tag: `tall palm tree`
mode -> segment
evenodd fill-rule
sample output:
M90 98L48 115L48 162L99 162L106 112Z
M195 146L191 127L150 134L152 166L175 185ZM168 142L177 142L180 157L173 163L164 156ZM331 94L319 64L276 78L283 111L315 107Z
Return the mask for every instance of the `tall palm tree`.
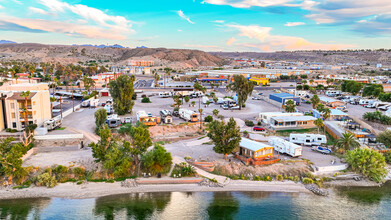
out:
M360 146L360 144L352 133L348 132L346 132L342 134L343 136L336 141L335 146L336 147L339 149L342 149L346 151L349 150L356 148Z
M323 112L323 117L326 121L331 115L331 111L328 107L324 109Z
M323 120L320 118L319 118L315 120L314 123L317 127L318 129L318 133L320 133L320 128L323 127L324 123L323 125Z
M82 70L79 70L78 72L79 86L78 84L79 88L80 93L81 93L81 89L82 75L83 74Z
M30 95L30 91L23 91L20 96L23 97L24 97L25 101L23 112L24 112L24 121L25 125L24 127L26 130L28 123L28 98Z
M194 88L197 92L198 91L205 93L206 92L206 88L201 85L197 82L194 84ZM203 109L201 107L201 94L199 97L199 105L200 121L200 129L202 129L202 115Z
M36 70L34 65L32 64L31 64L28 69L30 73L29 82L30 84L30 79L32 78L34 73Z
M72 78L70 79L71 87L72 97L73 111L74 113L74 101L73 88L73 84L72 86L73 83L73 79Z
M15 83L17 84L17 81L19 77L17 74L14 74L13 78L15 79Z

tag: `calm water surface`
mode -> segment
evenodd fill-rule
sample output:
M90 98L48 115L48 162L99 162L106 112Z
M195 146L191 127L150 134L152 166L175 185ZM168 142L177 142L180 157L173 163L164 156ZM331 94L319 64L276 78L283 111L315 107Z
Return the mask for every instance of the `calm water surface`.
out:
M391 219L391 182L382 187L360 188L341 188L335 191L328 197L321 197L310 194L289 193L253 192L206 192L184 193L177 192L169 193L138 193L103 197L94 199L67 199L53 198L6 200L0 200L0 219L133 219L167 219L171 220L190 219Z

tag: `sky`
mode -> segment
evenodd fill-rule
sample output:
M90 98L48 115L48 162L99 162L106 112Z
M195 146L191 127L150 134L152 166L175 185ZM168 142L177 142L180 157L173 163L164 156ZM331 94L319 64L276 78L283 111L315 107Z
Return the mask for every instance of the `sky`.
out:
M64 44L106 44L110 45L117 44L131 48L140 46L153 47L180 48L197 49L207 51L246 51L257 52L307 50L364 49L391 48L391 5L390 0L143 0L0 0L0 39L15 41L21 43Z

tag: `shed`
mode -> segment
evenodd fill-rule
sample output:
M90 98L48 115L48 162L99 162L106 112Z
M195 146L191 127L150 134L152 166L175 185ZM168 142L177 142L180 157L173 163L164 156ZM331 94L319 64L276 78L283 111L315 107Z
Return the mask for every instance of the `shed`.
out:
M296 104L296 105L300 105L301 99L300 97L297 97L291 94L287 93L274 93L269 95L269 99L276 101L282 104L283 105L285 105L285 102L289 100L293 100Z
M240 144L239 155L252 158L255 159L269 158L273 157L273 151L274 147L255 141L246 138L242 138Z
M330 118L333 120L341 120L346 117L348 116L348 114L338 109L330 109ZM318 118L320 118L323 114L324 113L317 111L319 110L314 109L312 110L313 116L313 117Z

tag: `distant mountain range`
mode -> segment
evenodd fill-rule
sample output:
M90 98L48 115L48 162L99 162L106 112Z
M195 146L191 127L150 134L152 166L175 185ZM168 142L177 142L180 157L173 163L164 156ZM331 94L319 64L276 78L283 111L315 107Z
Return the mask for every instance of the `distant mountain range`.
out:
M5 40L0 40L0 44L16 44L16 42Z
M80 45L74 44L71 46L85 46L99 48L127 48L129 47L125 47L121 45L116 44L114 45L102 45L104 44L98 45L86 44Z

